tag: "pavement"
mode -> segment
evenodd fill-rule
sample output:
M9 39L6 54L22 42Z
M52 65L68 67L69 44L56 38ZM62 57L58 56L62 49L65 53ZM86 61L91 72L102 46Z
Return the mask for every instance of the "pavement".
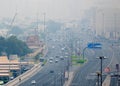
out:
M107 76L103 83L102 82L102 86L110 86L111 77L112 76L108 75Z

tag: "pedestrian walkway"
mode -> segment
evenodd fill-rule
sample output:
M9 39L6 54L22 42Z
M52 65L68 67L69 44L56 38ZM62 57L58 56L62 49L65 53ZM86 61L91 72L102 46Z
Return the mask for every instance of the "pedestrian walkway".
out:
M112 76L108 75L107 76L103 83L102 82L102 86L110 86L111 77Z

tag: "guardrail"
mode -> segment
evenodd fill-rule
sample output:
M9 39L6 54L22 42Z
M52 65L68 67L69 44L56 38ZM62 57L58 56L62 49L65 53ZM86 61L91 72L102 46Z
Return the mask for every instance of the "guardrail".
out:
M10 81L3 86L17 86L31 77L41 70L42 67L40 63L36 65L32 68L21 75ZM44 53L44 56L42 57L45 57L46 53L47 55L48 49L46 49ZM45 49L45 46L44 47Z
M31 77L36 74L39 70L40 68L41 70L41 66L42 65L38 64L36 65L32 68L21 75L12 80L5 84L5 86L18 86L18 83L19 85L22 81L23 82Z

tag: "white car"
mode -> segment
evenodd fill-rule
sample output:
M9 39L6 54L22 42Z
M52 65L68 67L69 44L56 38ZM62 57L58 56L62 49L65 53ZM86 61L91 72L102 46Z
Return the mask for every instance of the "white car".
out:
M55 62L56 64L58 61L58 59L56 59Z
M36 84L36 82L37 81L33 80L32 79L31 84Z
M49 60L50 63L54 62L52 61L54 60Z
M10 76L10 80L13 80L14 79L13 75L11 78Z

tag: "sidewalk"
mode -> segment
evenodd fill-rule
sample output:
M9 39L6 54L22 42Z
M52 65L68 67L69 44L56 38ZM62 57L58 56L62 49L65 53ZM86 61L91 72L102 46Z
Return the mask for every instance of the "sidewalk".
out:
M102 86L110 86L111 77L112 76L108 75L107 76L103 83L102 82Z

